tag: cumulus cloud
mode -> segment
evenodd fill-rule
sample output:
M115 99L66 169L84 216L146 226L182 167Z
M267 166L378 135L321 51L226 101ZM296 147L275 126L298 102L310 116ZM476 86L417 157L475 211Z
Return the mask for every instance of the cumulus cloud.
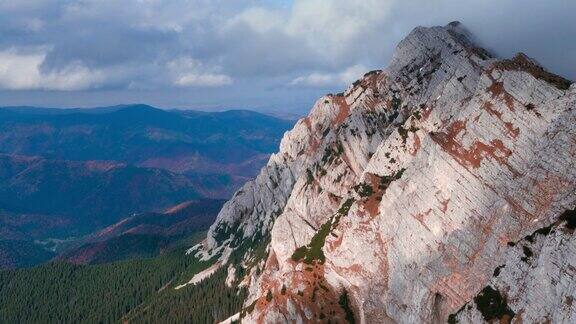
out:
M228 85L232 84L232 80L229 76L221 74L202 74L188 73L183 75L176 80L175 84L179 86L209 86L207 87Z
M288 85L295 86L327 87L332 86L345 86L357 80L369 70L364 65L354 65L338 73L321 73L315 72L308 75L298 77L292 80Z
M46 73L42 71L41 66L46 56L45 52L39 51L34 51L26 53L20 53L15 49L0 51L0 88L12 90L58 90L65 91L84 90L98 85L103 80L101 72L96 71L92 71L79 63L72 63L59 70Z
M165 105L174 104L192 106L196 103L249 102L264 101L276 105L295 106L294 98L304 96L308 102L328 88L330 92L337 91L355 78L368 70L385 67L396 45L410 30L419 25L444 25L453 20L460 20L476 35L481 44L502 56L510 56L519 51L525 52L556 73L576 79L576 41L576 22L573 18L576 0L523 0L520 6L517 0L464 1L460 0L234 0L61 0L0 0L0 17L1 89L74 90L96 89L114 92L115 96L100 96L103 104L121 103L121 98L131 98L129 91L138 91L138 99L145 90ZM206 88L216 89L223 86L227 88L211 98ZM10 102L11 93L2 92L0 96L2 102ZM73 90L63 95L73 100ZM29 48L44 49L39 52L29 52ZM174 96L172 90L187 91ZM117 102L104 102L113 97ZM303 89L312 89L304 95Z
M230 31L239 25L244 24L250 28L253 31L257 33L262 33L277 32L281 30L286 21L285 15L277 10L260 7L252 7L242 11L238 14L230 18L225 27Z
M229 85L233 82L232 78L225 74L210 72L210 70L219 70L219 67L208 69L199 61L189 57L183 57L172 61L167 64L168 68L174 74L173 82L176 86L187 87L193 86L206 87L213 87Z
M286 32L294 37L301 38L309 46L314 48L317 53L335 64L342 62L349 62L351 57L362 58L365 46L369 41L371 49L378 48L378 43L373 41L374 32L380 33L385 32L379 28L387 21L395 1L369 0L358 1L336 0L308 0L306 1L296 1L286 27Z

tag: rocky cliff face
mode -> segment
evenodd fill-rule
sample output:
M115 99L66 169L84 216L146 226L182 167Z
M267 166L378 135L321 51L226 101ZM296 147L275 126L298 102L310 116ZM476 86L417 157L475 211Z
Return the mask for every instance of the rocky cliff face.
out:
M573 302L576 289L576 240L574 236L576 173L576 87L571 82L550 73L522 53L511 59L498 59L477 45L458 22L443 27L417 28L400 43L387 69L368 73L341 94L323 96L309 114L284 136L280 148L255 180L245 185L223 208L203 247L194 248L202 257L219 256L222 264L228 264L229 283L248 286L249 297L240 316L244 322L300 322L323 321L380 323L451 322L478 322L494 320L534 322L576 322L576 306Z

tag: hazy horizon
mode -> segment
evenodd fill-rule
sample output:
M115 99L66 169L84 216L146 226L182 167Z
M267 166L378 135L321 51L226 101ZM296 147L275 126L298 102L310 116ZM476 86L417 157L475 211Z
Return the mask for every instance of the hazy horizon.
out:
M67 110L82 111L97 110L102 109L106 111L116 111L113 109L119 109L138 106L144 106L167 111L191 111L203 113L213 113L237 111L245 111L254 112L282 119L293 121L300 118L305 117L307 112L291 111L268 109L262 109L246 107L220 107L212 109L205 109L193 107L162 107L151 105L144 103L129 103L125 104L119 104L107 106L62 106L58 107L54 106L42 106L20 105L16 105L0 106L0 109L34 109L35 113L38 109L45 110Z
M576 9L576 2L565 0L516 2L512 0L476 2L444 0L433 3L418 0L408 3L399 1L281 0L243 0L234 2L197 0L191 1L85 1L69 0L56 3L44 0L0 1L0 106L73 107L94 107L141 103L165 109L225 110L235 108L302 115L308 111L316 99L325 93L342 91L350 83L369 70L385 68L397 43L416 26L444 25L458 19L475 35L479 43L501 57L508 57L523 51L553 72L571 79L576 78L576 23L571 15Z

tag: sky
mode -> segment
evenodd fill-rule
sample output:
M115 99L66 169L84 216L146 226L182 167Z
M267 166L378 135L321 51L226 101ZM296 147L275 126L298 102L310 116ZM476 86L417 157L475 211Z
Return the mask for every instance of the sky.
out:
M338 92L369 70L385 68L398 42L417 26L445 25L454 20L460 21L476 36L478 43L502 58L523 51L552 71L570 79L576 80L576 1L570 0L288 0L0 0L0 106L89 107L136 103L144 103L163 108L218 110L239 108L290 114L305 114L319 96L329 92Z

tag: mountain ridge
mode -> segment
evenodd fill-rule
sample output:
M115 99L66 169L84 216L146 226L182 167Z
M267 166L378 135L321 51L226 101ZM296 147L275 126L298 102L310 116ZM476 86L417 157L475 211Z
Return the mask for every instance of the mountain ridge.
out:
M34 157L0 154L0 165L2 169L0 176L4 183L0 191L0 201L3 211L19 213L29 216L22 219L24 227L33 225L32 215L40 215L45 220L53 216L57 226L78 222L90 228L95 224L106 224L111 220L115 221L121 216L131 212L144 211L154 206L168 207L178 202L199 196L186 176L174 174L164 170L136 167L111 161L83 161L51 160L40 157ZM19 220L9 217L3 221L18 224ZM50 227L44 224L42 231L50 231ZM134 192L134 186L139 189ZM97 215L99 219L92 219ZM155 197L155 201L150 198Z
M103 108L94 108L99 111L77 109L47 112L43 108L15 109L8 108L0 109L0 153L26 156L41 156L48 159L84 161L91 160L107 160L147 167L163 169L197 178L208 177L213 186L204 188L203 195L216 198L227 197L246 180L253 177L275 147L284 131L292 125L292 121L286 121L254 112L240 110L223 112L167 111L144 105L132 105ZM227 175L228 179L216 179L218 175Z
M214 126L225 126L217 130L223 135L236 134L240 140L236 144L246 149L255 150L259 152L267 152L276 140L259 144L240 132L245 132L255 138L281 136L285 128L290 126L291 122L282 120L259 113L245 110L236 110L221 112L201 112L197 111L163 110L144 105L129 105L106 108L95 108L103 110L96 113L91 113L92 109L64 109L55 113L45 113L43 108L34 108L20 113L21 109L0 108L0 114L3 118L1 123L8 126L15 134L7 134L5 130L0 129L1 151L8 153L17 153L23 155L41 155L46 156L46 152L40 154L37 149L42 149L41 143L34 143L38 148L31 147L30 139L24 138L17 138L19 129L34 131L35 140L65 140L66 138L51 138L47 136L65 136L54 132L65 126L69 136L77 136L85 135L81 131L88 133L97 131L96 127L102 124L109 126L108 132L128 132L140 123L166 138L154 138L155 134L139 133L128 133L128 135L137 136L150 140L171 140L184 142L180 145L200 144L203 140L215 144L217 139L213 137L215 132ZM89 157L93 160L130 160L128 156L135 156L131 159L139 159L138 154L132 154L103 158ZM75 160L88 159L82 155L62 152L54 156L63 159ZM20 139L19 146L16 146L16 139ZM260 127L254 127L255 123L260 123ZM187 136L181 135L185 131ZM42 145L51 145L49 142Z
M343 93L320 98L308 116L300 120L282 139L279 152L273 155L256 179L239 190L224 206L204 243L190 250L205 259L218 255L236 284L249 288L249 295L238 317L247 322L279 322L331 320L354 322L433 322L450 321L479 322L497 319L508 322L514 317L530 322L575 320L576 310L569 304L557 305L574 293L574 276L570 276L576 241L560 215L576 206L574 163L576 130L573 126L576 89L572 82L548 72L521 54L512 59L499 59L474 44L460 22L441 27L418 27L399 43L387 69L366 74ZM541 246L519 248L526 256L517 256L514 245L532 232L545 233L553 223L555 236L542 235L544 240L557 240L561 254L540 254ZM524 259L514 265L522 271L499 271L502 281L492 284L490 279L509 255ZM491 315L483 305L487 302L501 302L505 311ZM553 281L550 277L558 267L562 275ZM539 292L544 289L551 293L545 299ZM528 290L517 289L527 284Z
M180 203L161 212L151 212L135 214L90 235L79 242L75 242L75 248L69 248L57 256L56 260L77 264L90 264L105 263L137 257L148 257L158 255L163 251L173 249L173 246L184 239L189 240L188 236L204 233L214 220L224 201L222 200L198 199ZM124 255L113 251L120 248ZM125 254L133 257L125 257Z

